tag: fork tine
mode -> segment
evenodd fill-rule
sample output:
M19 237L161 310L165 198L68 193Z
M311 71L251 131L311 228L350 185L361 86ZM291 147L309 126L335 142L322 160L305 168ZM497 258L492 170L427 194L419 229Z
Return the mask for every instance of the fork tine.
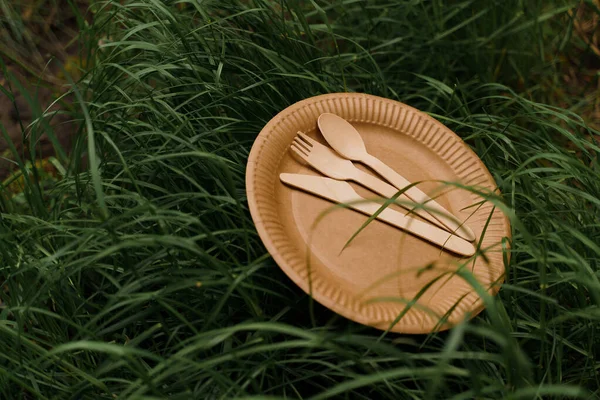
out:
M295 154L305 161L308 162L308 157L309 155L306 150L301 148L294 143L293 143L290 148Z
M304 133L300 131L297 132L297 137L300 137L310 144L313 145L314 145L318 142L310 137Z
M306 149L304 150L308 153L310 153L311 149L312 146L303 141L297 135L294 139L293 143L294 143L301 148Z

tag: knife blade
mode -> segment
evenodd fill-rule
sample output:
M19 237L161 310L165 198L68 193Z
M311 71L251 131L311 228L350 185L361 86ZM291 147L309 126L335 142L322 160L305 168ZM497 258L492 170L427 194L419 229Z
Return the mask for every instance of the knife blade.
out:
M375 202L366 200L357 193L349 183L324 177L309 175L286 173L282 173L279 178L284 183L336 203L342 203L354 210L370 216L376 213L380 209L381 205ZM405 216L401 213L390 208L385 208L376 218L438 246L445 250L451 251L459 255L470 256L475 253L475 248L472 243L435 226L410 217Z

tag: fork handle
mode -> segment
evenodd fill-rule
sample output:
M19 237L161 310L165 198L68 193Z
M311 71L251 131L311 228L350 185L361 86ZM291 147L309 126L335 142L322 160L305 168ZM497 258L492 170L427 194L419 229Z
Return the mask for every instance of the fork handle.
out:
M464 256L472 256L476 250L472 243L435 226L406 216L390 208L385 208L376 218L411 233L416 236L426 240L445 249ZM376 203L371 202L363 203L353 203L349 207L368 215L373 215L380 209L381 205Z
M352 180L386 198L390 198L396 195L398 189L374 176L362 171L358 169L355 172ZM449 232L449 228L444 225L423 208L414 208L409 204L399 204L404 208L410 211L437 226ZM399 196L399 200L417 205L416 203L403 193Z
M442 206L417 187L413 186L404 192L403 194L414 203L426 205L427 209L414 210L417 214L425 218L430 222L433 217L437 225L442 224L446 229L467 240L471 241L475 241L475 235L470 228ZM360 161L367 165L387 180L395 187L401 190L412 183L399 174L380 160L372 155L368 155ZM429 212L428 210L434 211L434 213ZM398 192L395 191L392 196Z
M398 191L395 187L372 175L361 170L357 168L355 169L352 175L352 180L380 195L386 198L390 198L394 196ZM407 198L403 193L400 197Z

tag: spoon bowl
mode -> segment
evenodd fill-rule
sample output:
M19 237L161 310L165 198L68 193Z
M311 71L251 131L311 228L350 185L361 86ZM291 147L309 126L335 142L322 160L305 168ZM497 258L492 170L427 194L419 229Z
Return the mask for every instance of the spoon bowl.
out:
M364 142L358 131L346 120L332 113L322 113L318 119L318 125L321 132L327 141L339 154L348 159L357 161L362 160L369 156L366 149Z

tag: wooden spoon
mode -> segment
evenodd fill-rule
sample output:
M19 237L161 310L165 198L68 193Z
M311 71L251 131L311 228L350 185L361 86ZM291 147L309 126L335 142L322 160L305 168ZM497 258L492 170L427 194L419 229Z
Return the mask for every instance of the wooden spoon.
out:
M358 131L346 120L334 114L324 113L318 117L318 125L322 134L330 146L345 158L362 163L370 167L393 185L401 190L412 183L399 174L380 160L367 152L364 142ZM475 241L475 235L471 229L438 203L414 185L403 193L415 203L428 205L425 209L429 214L452 232L460 233L460 236L470 241Z

